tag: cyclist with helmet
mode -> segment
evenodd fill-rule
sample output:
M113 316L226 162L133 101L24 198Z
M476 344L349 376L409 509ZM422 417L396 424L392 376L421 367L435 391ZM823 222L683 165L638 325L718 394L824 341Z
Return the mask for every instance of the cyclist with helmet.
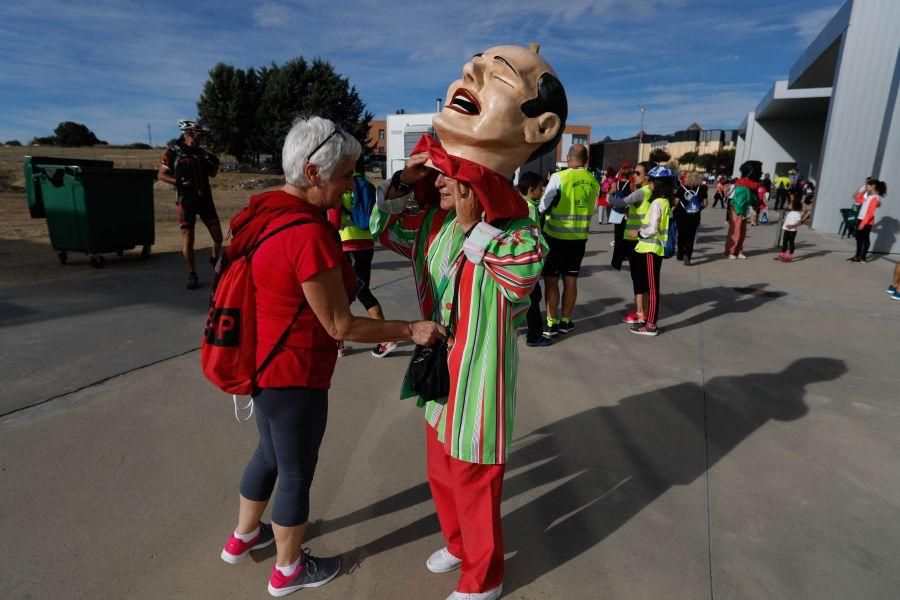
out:
M210 262L214 265L220 253L223 237L219 220L213 201L209 178L217 176L219 165L219 158L199 145L207 131L200 120L183 119L178 121L178 127L183 133L176 143L167 150L159 167L158 180L175 185L177 192L176 203L179 208L179 224L182 232L183 244L183 253L189 273L186 287L191 290L199 288L199 278L196 272L194 245L195 239L194 230L198 215L209 231L213 244Z

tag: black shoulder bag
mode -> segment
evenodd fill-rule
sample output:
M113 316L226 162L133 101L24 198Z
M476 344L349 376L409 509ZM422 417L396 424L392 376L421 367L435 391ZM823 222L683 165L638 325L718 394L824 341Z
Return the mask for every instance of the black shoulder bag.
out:
M449 393L450 385L450 378L448 364L448 340L453 336L456 325L457 304L459 292L459 285L465 260L462 252L456 263L456 271L454 287L454 292L446 338L430 346L417 345L412 355L407 374L410 388L425 400L446 399ZM435 299L435 303L440 303L447 285L450 280L446 279Z

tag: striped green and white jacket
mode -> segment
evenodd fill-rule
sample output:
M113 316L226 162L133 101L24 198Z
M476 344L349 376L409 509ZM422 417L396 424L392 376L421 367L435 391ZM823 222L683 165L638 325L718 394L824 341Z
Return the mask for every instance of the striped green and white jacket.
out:
M506 221L501 230L484 222L477 224L467 239L456 221L455 214L433 206L415 215L388 215L375 208L370 223L372 233L382 244L412 260L418 298L423 318L449 323L457 261L462 265L457 311L457 326L448 359L451 384L449 398L426 402L419 398L429 424L437 430L439 439L450 456L462 461L483 464L505 464L512 435L516 404L517 348L516 328L521 324L530 305L529 294L539 280L547 247L535 223L528 217ZM402 398L415 397L404 380ZM442 298L434 299L444 279L448 279Z

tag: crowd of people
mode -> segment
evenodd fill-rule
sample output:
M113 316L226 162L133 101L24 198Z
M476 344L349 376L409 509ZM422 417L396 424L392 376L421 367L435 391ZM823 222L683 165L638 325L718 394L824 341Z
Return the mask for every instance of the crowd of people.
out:
M577 327L572 318L578 295L578 281L595 210L599 221L614 224L612 266L618 270L628 261L635 306L621 317L633 334L658 336L661 267L670 255L690 267L696 235L713 188L713 208L721 202L729 221L724 252L728 259L741 259L748 225L758 222L774 189L774 207L783 209L781 261L792 262L798 228L810 219L801 196L763 174L760 161L745 161L736 180L685 173L647 161L607 171L599 180L588 170L588 149L577 143L567 151L567 168L544 178L530 171L511 181L518 166L558 145L567 117L566 95L551 67L534 50L505 45L474 56L447 93L454 103L433 119L438 138L423 135L404 168L376 188L359 170L360 143L335 123L319 117L297 120L287 133L282 154L285 182L282 188L258 195L230 221L232 241L224 250L207 178L216 174L216 158L199 146L203 124L186 120L183 137L162 162L159 176L177 186L190 289L197 283L193 252L193 225L199 215L213 235L217 283L213 288L213 304L234 264L247 264L255 319L251 367L258 442L240 478L237 523L220 554L225 563L236 564L253 551L275 543L276 557L267 588L275 597L326 584L341 571L340 557L318 557L302 547L310 512L310 490L327 421L329 388L345 340L375 345L373 356L386 357L401 340L417 344L399 393L423 408L427 477L445 544L429 555L423 565L434 574L460 570L460 578L447 600L494 600L503 593L504 557L500 501L515 419L518 328L527 325L526 345L543 348ZM376 243L410 261L421 320L387 320L371 289L371 269ZM859 197L857 262L865 261L869 235L887 185L869 179ZM900 265L887 292L899 300ZM358 299L367 316L354 316L349 307ZM261 521L274 493L270 524ZM204 342L227 345L215 332ZM498 108L482 116L477 106Z

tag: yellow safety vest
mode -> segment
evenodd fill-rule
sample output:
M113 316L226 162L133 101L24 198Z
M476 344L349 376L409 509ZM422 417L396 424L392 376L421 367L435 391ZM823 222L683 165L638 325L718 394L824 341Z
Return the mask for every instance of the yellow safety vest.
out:
M670 215L671 212L669 200L665 198L657 198L650 202L645 203L647 208L642 221L642 226L649 225L649 209L654 204L659 204L662 209L657 233L647 238L639 238L639 242L635 247L635 251L642 254L653 253L664 257L665 248L668 238Z
M589 235L591 218L594 212L597 198L601 186L590 172L582 168L572 168L559 173L560 183L560 199L557 205L549 211L544 228L545 234L558 239L567 240L587 240Z
M342 242L350 241L369 240L374 239L371 233L368 229L362 229L353 225L350 215L353 206L354 192L355 191L351 190L344 193L342 197L341 224L339 232L340 236Z
M630 206L626 215L625 227L623 234L623 239L633 242L637 239L633 236L632 232L636 232L642 227L643 219L649 210L652 192L649 186L644 186L639 189L644 193L644 199L642 203Z

